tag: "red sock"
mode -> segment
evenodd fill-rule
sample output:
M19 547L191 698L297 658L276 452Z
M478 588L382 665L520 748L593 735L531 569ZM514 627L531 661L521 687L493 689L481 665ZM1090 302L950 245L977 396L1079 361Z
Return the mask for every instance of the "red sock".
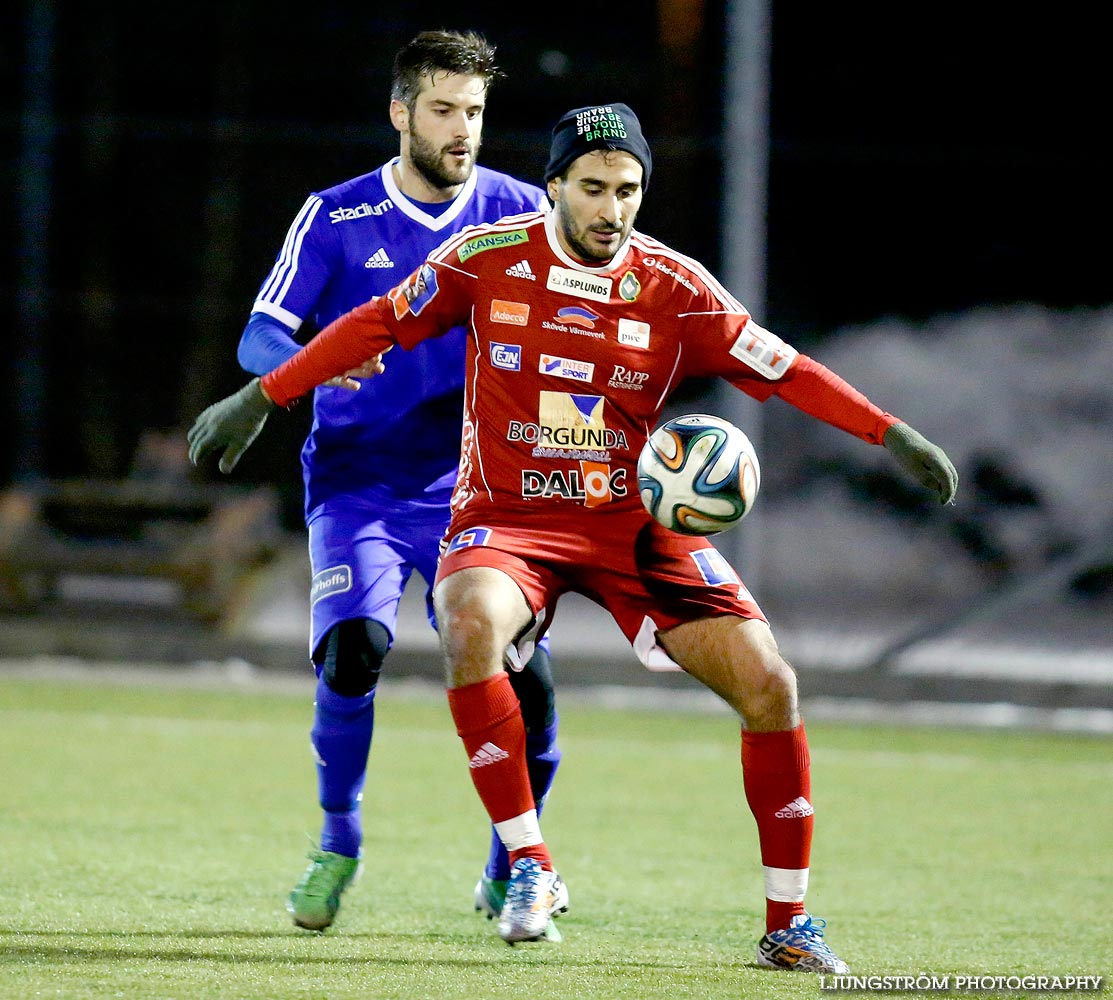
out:
M448 690L449 707L469 758L470 773L477 791L510 856L511 864L523 857L533 857L545 868L552 869L551 858L541 836L527 768L525 752L525 731L518 698L505 671L478 683Z
M810 757L803 723L793 730L761 733L743 731L741 753L745 794L758 827L760 849L765 881L767 931L787 928L793 915L805 913L804 898L807 887L813 826L813 809L810 802Z

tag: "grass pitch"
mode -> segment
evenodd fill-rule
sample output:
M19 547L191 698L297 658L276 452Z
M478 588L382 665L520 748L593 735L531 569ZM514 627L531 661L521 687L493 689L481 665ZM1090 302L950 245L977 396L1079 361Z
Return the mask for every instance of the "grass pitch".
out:
M562 710L563 764L544 820L546 836L571 891L572 909L561 921L564 944L507 947L469 903L486 852L487 826L443 697L416 698L383 686L365 806L365 873L346 896L337 924L322 935L295 930L282 907L319 825L308 739L312 688L286 693L16 679L0 676L0 997L324 998L543 998L784 998L822 995L817 977L761 971L752 962L763 925L763 900L756 834L742 794L737 730L730 716L605 710L568 698ZM828 940L858 974L1101 975L1113 975L1113 740L1016 732L973 732L810 725L817 820L809 908L829 920Z

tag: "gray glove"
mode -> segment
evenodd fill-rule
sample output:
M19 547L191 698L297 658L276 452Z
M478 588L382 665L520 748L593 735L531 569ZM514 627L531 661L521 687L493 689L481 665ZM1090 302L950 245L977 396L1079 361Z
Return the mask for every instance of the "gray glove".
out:
M230 473L261 431L269 414L276 406L263 394L259 378L255 378L235 393L206 408L195 420L187 435L190 462L195 465L209 453L224 449L218 464L221 473Z
M893 456L899 465L924 487L937 493L941 504L953 503L958 483L958 474L953 464L943 450L930 442L907 424L899 423L889 427L883 436L883 445Z

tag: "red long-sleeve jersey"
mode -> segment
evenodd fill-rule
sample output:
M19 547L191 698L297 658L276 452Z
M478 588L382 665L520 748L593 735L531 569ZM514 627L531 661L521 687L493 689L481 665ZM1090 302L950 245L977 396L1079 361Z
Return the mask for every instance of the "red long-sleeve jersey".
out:
M807 413L876 445L895 419L823 365L800 353L752 320L746 309L699 263L636 231L607 265L591 268L563 253L555 236L555 214L537 212L463 230L440 246L403 284L334 321L295 356L261 380L266 393L281 406L395 344L405 349L460 324L469 330L460 473L453 502L459 528L496 509L504 524L575 506L601 514L638 507L637 458L670 393L687 377L721 376L757 400L778 396Z

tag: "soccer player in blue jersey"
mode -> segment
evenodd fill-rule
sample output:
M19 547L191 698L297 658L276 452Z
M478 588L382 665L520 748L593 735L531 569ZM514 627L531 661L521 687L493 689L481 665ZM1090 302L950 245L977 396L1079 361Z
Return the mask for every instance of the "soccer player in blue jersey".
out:
M362 838L361 800L373 730L375 693L381 667L395 636L400 597L414 569L425 579L427 613L434 623L430 594L459 462L463 401L465 330L459 328L410 352L396 352L386 373L361 384L342 378L315 390L312 426L302 453L312 578L311 656L318 676L312 732L323 818L319 847L286 904L297 926L320 931L332 924L343 893L359 869ZM275 265L261 287L239 344L238 359L247 372L265 374L300 350L296 335L307 319L321 327L391 287L423 262L427 254L463 227L549 206L542 189L477 165L487 90L498 75L494 48L480 34L432 31L416 35L395 57L389 115L400 136L400 154L376 170L310 196L290 226ZM547 649L541 648L513 680L526 722L532 788L540 807L561 757L556 745L557 719ZM497 917L503 902L510 864L499 837L493 834L488 862L475 891L475 908Z

